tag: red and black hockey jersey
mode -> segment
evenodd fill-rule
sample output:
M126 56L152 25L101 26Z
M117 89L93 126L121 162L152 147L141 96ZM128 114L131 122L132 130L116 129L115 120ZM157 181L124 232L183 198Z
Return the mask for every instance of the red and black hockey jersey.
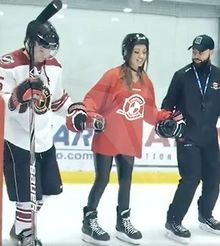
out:
M92 151L103 154L113 156L119 154L123 154L132 156L141 157L143 120L153 125L159 120L164 118L160 118L160 113L155 105L155 97L153 85L147 74L143 73L144 85L139 81L133 83L131 89L125 84L121 75L122 67L120 66L106 72L90 91L85 95L84 102L89 113L90 112L95 112L101 114L106 119L106 127L104 131L94 135L92 145Z
M44 88L42 96L38 103L36 101L34 109L36 113L35 116L35 140L36 152L43 152L51 148L53 144L52 119L52 112L64 117L67 113L67 109L72 102L70 98L63 88L61 78L62 70L61 66L55 58L46 61L45 64L39 64L39 66L34 68L34 74L40 77L44 84ZM7 106L10 95L15 87L20 83L29 78L29 62L28 58L24 53L22 49L10 53L0 58L0 82L4 96L6 108L5 117L5 132L4 136L6 140L19 147L28 150L30 149L29 107L25 109L23 113L19 112L21 105L14 111L10 111Z

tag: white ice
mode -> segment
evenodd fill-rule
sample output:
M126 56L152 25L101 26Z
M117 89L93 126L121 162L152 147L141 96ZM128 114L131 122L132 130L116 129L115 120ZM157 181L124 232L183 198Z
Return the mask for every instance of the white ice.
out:
M44 246L86 246L87 244L81 240L82 213L82 209L86 204L87 198L91 185L86 184L80 185L69 185L65 184L63 194L48 198L38 216L38 236L42 241ZM171 241L164 236L165 232L164 225L166 217L166 213L168 206L171 201L176 188L175 184L170 185L160 184L149 184L143 185L137 184L133 184L131 192L131 219L136 228L140 229L143 234L142 245L151 246L173 246L182 244ZM116 213L115 209L117 202L117 190L118 186L114 184L109 184L104 193L98 208L98 216L100 225L111 234L110 246L122 246L126 244L115 239L114 235L115 231ZM206 232L200 230L198 226L197 213L197 199L200 193L200 187L199 187L189 210L182 224L191 231L192 235L190 245L196 246L203 245L220 245L220 235L216 235ZM4 186L3 213L3 246L11 245L8 234L14 220L14 203L9 201ZM216 219L220 219L220 201L218 201L213 214Z

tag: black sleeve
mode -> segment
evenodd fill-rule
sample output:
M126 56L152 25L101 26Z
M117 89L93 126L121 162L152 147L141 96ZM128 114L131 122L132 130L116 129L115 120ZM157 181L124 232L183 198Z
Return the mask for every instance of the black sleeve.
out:
M181 83L180 74L179 72L175 72L175 74L174 74L169 87L166 95L162 102L161 108L166 110L173 111L177 106L178 108L178 100L180 97L180 87Z

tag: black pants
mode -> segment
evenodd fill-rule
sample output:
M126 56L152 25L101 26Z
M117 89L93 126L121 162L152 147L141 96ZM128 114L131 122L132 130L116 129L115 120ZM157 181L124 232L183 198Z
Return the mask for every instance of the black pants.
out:
M202 182L202 190L201 195L198 201L198 211L202 216L207 217L212 216L212 212L217 200L219 193L220 172L219 149L218 140L203 146L198 146L192 143L188 142L177 142L177 156L179 172L181 177L176 191L172 202L169 207L167 215L167 221L174 220L181 222L186 214L189 208L194 196L196 190L201 180Z
M97 208L101 197L109 181L110 174L112 166L113 158L112 156L108 156L96 153L94 155L95 177L95 181L89 194L88 200L87 207L92 210ZM129 208L130 196L130 190L132 177L132 173L134 164L134 157L129 156L125 155L117 155L114 157L117 166L118 180L119 184L118 199L118 204L120 209L124 210Z
M26 202L30 201L30 155L29 151L20 148L5 140L4 145L4 172L8 195L10 200L20 202ZM42 195L54 195L58 194L62 192L62 183L59 170L58 165L56 158L56 153L54 145L53 147L46 151L38 154L36 154L36 196L37 200L42 200Z

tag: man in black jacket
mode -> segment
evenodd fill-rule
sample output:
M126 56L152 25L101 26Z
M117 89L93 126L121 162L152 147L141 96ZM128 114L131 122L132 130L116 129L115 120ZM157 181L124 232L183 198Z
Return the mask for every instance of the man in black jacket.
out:
M162 103L162 108L170 111L179 110L182 114L186 124L183 135L179 138L176 138L177 144L177 153L178 167L181 178L180 180L172 202L169 207L167 214L167 220L165 226L167 230L167 236L175 240L186 242L191 238L191 232L182 225L182 221L189 208L198 185L202 180L202 188L201 195L198 200L198 219L200 223L200 228L213 233L220 233L220 222L214 219L212 212L216 203L219 194L220 166L218 138L216 125L220 112L220 69L210 63L214 48L214 41L210 36L204 35L199 35L193 40L193 44L188 48L192 50L192 62L183 68L175 72L167 93Z

